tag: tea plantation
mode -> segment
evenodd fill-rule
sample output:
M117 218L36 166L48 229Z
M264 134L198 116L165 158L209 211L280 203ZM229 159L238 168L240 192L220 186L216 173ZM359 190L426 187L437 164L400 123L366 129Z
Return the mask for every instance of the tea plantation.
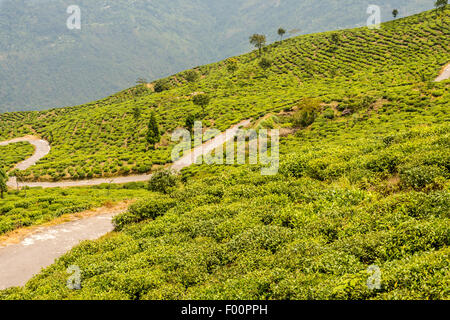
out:
M52 149L49 155L25 173L29 180L58 180L71 178L80 179L148 172L154 167L170 162L170 134L176 127L185 125L186 118L191 114L205 125L223 130L244 119L251 118L256 119L268 113L290 108L303 98L310 97L319 98L325 106L339 103L342 112L347 106L367 109L367 103L361 103L363 98L375 99L387 109L395 106L405 109L422 109L434 99L441 99L447 85L429 83L448 61L449 33L449 19L448 10L439 16L433 11L386 23L379 29L362 28L308 35L277 42L265 48L263 55L273 64L265 70L259 66L260 59L257 51L214 64L199 67L147 85L143 84L123 91L108 98L81 106L38 112L7 113L0 115L0 139L4 140L29 134L38 135L50 141ZM151 110L155 110L163 137L155 150L149 150L145 137ZM199 93L207 93L212 100L204 109L193 104L191 97ZM363 116L366 110L352 110L357 115ZM136 118L132 115L138 106L141 115Z
M4 127L2 139L28 134L39 134L51 141L52 152L28 172L30 179L59 179L73 177L121 174L126 166L129 172L144 172L153 165L166 163L170 154L169 131L184 124L189 113L222 130L243 119L254 118L253 127L281 129L279 174L271 176L260 175L261 165L198 165L184 169L175 186L158 193L150 193L114 219L116 231L98 240L83 242L32 279L23 287L0 291L0 299L375 299L450 299L450 182L450 81L432 82L442 67L450 61L448 9L441 17L433 11L386 23L378 31L364 28L303 36L270 45L262 54L273 63L263 70L257 51L214 64L197 68L198 79L192 82L192 73L184 72L149 86L141 85L89 105L39 112L2 114ZM156 150L147 151L144 132L152 109L156 111L164 136ZM81 290L67 289L67 267L76 265L82 272ZM202 92L213 98L204 111L192 103L191 94ZM370 287L373 267L380 270L380 286ZM141 120L133 120L132 109L136 104L142 108Z

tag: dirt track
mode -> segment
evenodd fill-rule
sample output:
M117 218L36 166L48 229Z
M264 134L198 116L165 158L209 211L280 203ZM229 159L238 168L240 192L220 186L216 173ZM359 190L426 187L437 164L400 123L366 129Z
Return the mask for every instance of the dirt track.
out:
M435 82L437 82L445 80L450 78L450 64L448 64L443 70L439 76L435 79Z
M19 187L27 186L30 187L41 187L46 188L61 187L91 186L106 183L122 184L122 183L147 181L152 176L149 174L145 174L143 175L135 175L105 178L82 180L69 180L54 182L30 182L18 183ZM250 124L250 120L245 120L227 130L213 139L194 149L177 161L172 164L171 168L176 171L178 171L193 164L200 155L204 155L223 144L233 137L240 127L244 127ZM24 137L0 143L0 145L4 145L21 141L26 141L32 144L36 147L35 154L30 158L16 166L17 169L24 170L32 166L50 152L50 148L47 142L43 140L36 140L36 138ZM8 182L8 186L14 188L17 186L16 179L12 177Z
M27 237L17 244L8 245L4 248L0 248L0 290L15 286L23 286L34 275L40 272L42 268L49 266L59 257L80 243L80 241L97 239L100 237L113 230L112 218L122 211L114 211L108 213L69 222L54 226L37 228L35 232Z

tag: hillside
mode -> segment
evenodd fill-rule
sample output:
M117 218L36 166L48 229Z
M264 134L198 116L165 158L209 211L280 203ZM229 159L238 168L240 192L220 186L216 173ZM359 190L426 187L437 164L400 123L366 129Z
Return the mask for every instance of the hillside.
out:
M250 117L254 128L277 128L281 130L279 174L262 177L259 165L212 166L199 165L184 169L175 186L159 192L149 192L136 185L142 199L115 218L116 231L98 240L83 242L27 283L25 287L0 291L0 299L394 299L449 299L450 187L450 146L449 133L450 81L434 82L442 67L450 62L449 6L446 13L437 19L435 12L427 12L383 24L380 30L361 28L306 35L275 43L264 50L263 55L274 63L262 70L257 51L195 69L200 78L193 81L186 71L159 82L134 87L99 101L76 107L37 112L6 113L1 115L2 125L0 140L31 134L43 136L52 143L50 155L26 172L30 179L62 179L72 177L112 175L134 172L146 172L153 165L166 163L171 150L170 131L184 124L188 113L221 130ZM13 201L0 200L0 211L8 219L3 220L10 230L24 222L19 217L31 217L25 222L32 224L42 217L52 217L52 212L37 200L26 201L21 194L9 191ZM155 110L164 136L156 151L146 150L144 135L151 109ZM128 200L127 186L116 186L112 195L102 187L83 190L69 189L74 198L66 206L73 207L80 194L101 195L100 201L116 196ZM67 267L76 265L82 270L82 289L67 289ZM192 103L192 93L204 92L213 98L204 112ZM368 288L371 266L377 266L382 274L379 289ZM142 108L142 118L134 121L131 110L136 104ZM43 197L43 189L31 189L34 199ZM29 148L20 144L21 159L29 154ZM152 88L162 84L165 90L155 93ZM64 202L57 201L58 210L64 210ZM50 189L56 195L66 190Z
M287 30L300 29L302 34L363 25L367 18L366 9L370 1L350 0L339 1L287 0L280 1L252 0L228 0L225 5L220 0L168 1L124 0L109 1L81 0L76 3L81 9L82 29L78 31L66 29L67 7L75 3L66 0L40 1L2 0L0 4L0 111L37 110L79 104L98 99L133 85L139 76L152 80L189 68L248 51L248 36L255 32L262 32L268 35L269 41L277 40L276 30L283 25ZM395 5L401 17L432 8L433 0L396 0ZM376 1L382 9L382 21L391 20L392 0Z

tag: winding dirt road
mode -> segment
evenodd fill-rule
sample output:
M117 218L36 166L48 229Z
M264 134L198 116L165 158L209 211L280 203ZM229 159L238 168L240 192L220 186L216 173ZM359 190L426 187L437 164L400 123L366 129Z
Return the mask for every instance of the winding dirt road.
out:
M29 158L21 162L15 166L15 169L21 170L25 170L34 165L41 159L47 155L50 151L50 146L48 142L37 138L32 136L27 136L19 138L13 139L8 141L0 142L0 146L5 146L9 144L21 142L28 142L34 146L35 148L34 154ZM13 188L17 186L15 177L11 177L7 183L8 186Z
M124 211L122 210L111 210L110 212L53 226L38 228L18 243L8 244L4 247L0 242L0 290L15 286L24 286L27 281L44 268L50 265L58 258L78 244L80 241L97 239L113 230L112 220L114 216ZM206 143L192 150L172 165L173 170L178 171L193 164L198 156L207 154L216 148L224 144L235 136L239 128L250 124L250 120L245 120L229 129ZM138 175L134 176L119 177L112 179L92 179L94 180L30 183L20 184L32 187L37 186L46 188L57 187L85 186L106 183L122 183L148 180L152 175ZM47 142L33 137L25 137L3 142L0 146L21 141L27 141L35 146L35 152L32 157L20 163L16 168L23 170L28 168L49 153L50 149ZM16 185L15 180L10 180L9 184Z
M140 182L149 180L152 174L145 174L141 175L134 175L114 177L83 180L69 180L54 182L22 182L17 183L14 177L8 181L8 186L12 188L19 186L50 188L57 187L67 187L88 186L99 185L105 183L119 184L133 182ZM236 125L198 147L195 148L185 155L180 159L172 164L171 169L178 171L193 164L200 155L205 155L234 137L239 129L250 124L252 120L245 120ZM50 151L50 146L46 141L33 137L24 137L2 142L1 141L0 145L5 145L22 141L27 141L35 146L35 152L32 157L22 162L16 166L17 169L24 170L36 164L36 162L46 156Z

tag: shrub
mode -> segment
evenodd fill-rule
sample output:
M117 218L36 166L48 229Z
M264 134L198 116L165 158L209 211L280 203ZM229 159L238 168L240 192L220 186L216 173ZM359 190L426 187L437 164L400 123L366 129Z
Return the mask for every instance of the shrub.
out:
M176 200L168 197L162 196L154 197L146 200L142 200L130 206L127 212L119 215L114 218L113 222L117 230L121 230L125 226L132 223L136 223L148 219L154 219L159 216L164 215L168 210L176 205Z
M161 92L167 90L168 90L171 88L171 84L170 84L169 80L165 79L162 79L155 82L154 87L155 92Z
M307 111L299 110L294 113L293 118L293 123L294 127L304 128L312 124L315 120L317 116L316 112L314 111Z
M444 173L442 169L438 167L434 166L419 166L411 168L402 170L400 176L402 185L407 188L412 188L416 190L420 190L428 186L434 189L439 186L439 182L438 178L441 177L443 178Z
M273 62L272 61L271 59L264 57L259 61L259 66L263 69L265 70L271 67Z
M368 169L374 172L384 172L393 173L397 171L397 167L400 163L400 159L398 155L393 153L393 152L388 151L380 154L381 155L376 156L369 161L366 165L367 169Z
M323 114L324 118L329 119L334 119L334 111L331 109L329 108L325 110Z
M200 76L198 72L194 70L188 70L190 71L186 71L185 75L185 79L189 82L196 82L199 78Z

